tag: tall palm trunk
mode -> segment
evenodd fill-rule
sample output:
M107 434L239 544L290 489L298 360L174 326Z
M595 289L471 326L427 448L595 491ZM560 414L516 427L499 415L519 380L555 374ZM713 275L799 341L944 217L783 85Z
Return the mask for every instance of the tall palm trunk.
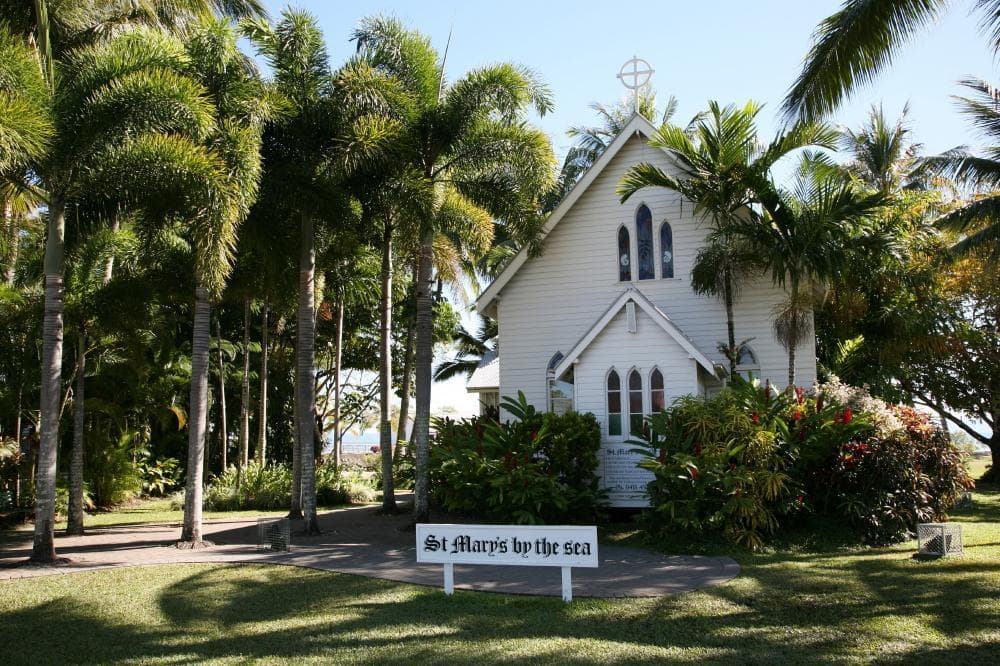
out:
M344 308L343 297L337 305L337 326L335 338L334 397L334 467L339 470L341 464L342 452L341 405L341 371L343 336Z
M394 487L392 475L392 450L390 406L392 379L391 319L392 311L392 223L387 220L384 227L381 264L380 331L379 349L380 387L380 448L382 463L383 497L382 510L387 513L395 512L397 508L394 495Z
M723 285L727 322L728 350L730 378L735 377L738 358L736 347L735 335L734 312L734 289L732 281L732 272L727 267L724 271Z
M798 314L796 310L791 318L790 326L788 350L788 386L792 388L795 384L795 374L796 348L799 337L798 322ZM790 279L790 284L793 303L793 307L797 309L799 306L798 299L799 279L797 275L793 274Z
M222 346L223 342L221 323L221 315L217 319L217 337L219 372L219 395L220 417L220 437L221 459L221 469L224 473L228 466L227 449L228 451L228 426L226 404L225 379L225 371L224 358Z
M55 502L61 383L61 368L63 339L65 202L61 195L55 193L50 196L48 229L44 261L45 286L40 398L39 431L40 444L37 464L35 524L31 560L37 562L52 562L57 559L54 543Z
M3 213L5 224L4 232L7 236L8 250L7 261L4 272L4 280L7 286L13 286L15 278L16 265L18 257L19 243L19 226L17 218L14 214L11 203L5 200Z
M400 409L397 431L396 454L397 458L404 454L403 447L410 444L406 434L409 417L412 387L413 366L415 359L415 352L416 330L415 325L411 324L407 332L403 374L402 379Z
M106 259L102 284L106 286L112 280L115 261L115 256L113 252ZM120 229L120 223L117 214L112 217L111 224L111 231L116 234Z
M265 298L262 314L261 357L258 433L258 445L256 455L259 465L266 465L267 443L267 418L268 396L268 364L269 342L269 326L268 322L269 308L269 301Z
M400 414L397 430L396 457L402 456L402 447L411 445L406 433L409 418L412 388L413 370L413 365L415 358L415 346L416 332L415 323L411 322L408 328L405 345L404 367L401 390ZM413 297L415 303L416 295L416 281L419 271L419 260L413 262L411 270L411 278L414 284Z
M184 516L181 541L198 545L202 540L203 463L205 455L206 432L208 409L210 322L211 308L207 289L198 285L195 290L195 315L194 319L188 429L189 427L187 474L185 493Z
M300 263L297 363L297 402L298 416L297 423L301 465L302 505L306 534L320 533L316 511L315 445L314 432L316 425L315 370L315 272L314 221L310 215L303 214L301 219L302 229Z
M249 437L250 365L249 351L250 337L250 300L244 300L244 307L243 363L241 389L240 417L239 436L240 458L239 465L241 469L247 467L249 456Z
M76 379L73 408L74 412L74 429L69 476L69 485L67 534L78 535L84 533L83 516L83 484L84 462L84 433L86 417L85 400L85 384L87 332L83 327L78 340ZM107 286L113 278L115 255L111 252L105 262L102 285ZM116 214L112 219L110 228L114 234L120 230L120 222Z
M293 385L295 389L293 393L293 431L292 454L292 489L289 518L298 519L303 518L302 507L302 476L300 434L300 412L299 403L300 399L297 384L297 367L293 374ZM299 354L299 347L301 343L301 332L296 336L295 347L295 356L297 361Z
M76 381L73 403L73 437L70 464L67 526L66 533L70 535L79 535L84 533L83 514L83 487L85 400L86 345L87 341L86 330L81 330L77 340Z
M416 523L425 523L429 521L429 429L433 351L433 311L432 276L434 231L428 229L421 241L416 288L416 309L415 324L416 330L415 375L415 415L413 433L416 469L414 514Z

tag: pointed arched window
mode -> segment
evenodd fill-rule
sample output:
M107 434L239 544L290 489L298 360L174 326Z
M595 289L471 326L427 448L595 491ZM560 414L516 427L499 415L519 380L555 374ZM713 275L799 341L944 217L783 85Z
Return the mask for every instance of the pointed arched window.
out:
M650 209L643 203L636 212L636 227L638 251L638 279L642 280L655 278L652 224L652 217Z
M631 281L631 257L629 233L626 227L622 225L618 232L618 254L619 276L619 281Z
M674 273L672 228L668 222L664 222L661 227L660 232L661 275L662 278L674 278Z
M665 410L665 400L664 379L660 370L655 367L650 376L650 403L651 413L655 414Z
M607 377L607 398L608 432L609 436L618 436L622 435L622 412L621 389L620 379L618 374L615 370L611 370Z
M633 370L629 373L628 380L628 402L629 424L630 434L634 436L640 435L642 431L643 417L643 408L642 381L641 376L637 370Z

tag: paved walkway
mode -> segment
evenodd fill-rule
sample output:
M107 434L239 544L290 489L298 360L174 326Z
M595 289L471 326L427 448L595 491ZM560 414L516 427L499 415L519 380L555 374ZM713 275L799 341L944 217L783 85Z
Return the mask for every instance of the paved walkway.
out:
M177 549L174 545L180 534L180 525L142 525L94 528L82 537L56 536L56 551L70 562L56 566L24 565L30 551L31 532L23 532L0 545L0 580L84 571L121 566L178 563L265 563L291 565L430 586L442 586L442 566L415 564L415 532L404 529L412 519L409 515L379 516L375 507L365 506L334 511L320 515L321 535L309 536L294 533L301 523L292 522L292 549L288 552L260 552L256 551L256 519L205 521L204 536L216 545L198 550ZM665 556L639 549L602 545L599 549L600 567L573 569L574 596L611 597L648 597L668 595L722 584L740 574L739 564L727 557ZM507 567L455 565L455 586L461 589L509 593L559 596L562 588L559 567Z

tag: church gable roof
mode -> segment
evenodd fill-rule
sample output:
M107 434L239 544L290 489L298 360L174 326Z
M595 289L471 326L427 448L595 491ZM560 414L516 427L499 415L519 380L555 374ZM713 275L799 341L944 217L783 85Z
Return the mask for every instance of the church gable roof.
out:
M564 357L557 366L554 372L556 377L561 377L586 350L629 301L633 302L647 314L654 322L683 348L693 360L713 376L717 376L719 366L697 347L669 317L636 288L630 287L621 294Z
M632 137L638 134L648 139L656 130L655 126L644 117L638 114L633 114L632 118L554 210L546 221L541 231L541 240L545 239L613 160ZM501 291L529 258L527 248L522 249L510 260L498 276L477 299L476 308L481 313L488 313Z

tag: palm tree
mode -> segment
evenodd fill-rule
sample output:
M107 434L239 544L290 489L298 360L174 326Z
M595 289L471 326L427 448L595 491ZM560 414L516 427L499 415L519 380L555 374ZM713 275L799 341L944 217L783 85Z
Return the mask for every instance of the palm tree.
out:
M543 198L543 209L547 212L553 210L582 176L593 164L630 121L635 112L653 122L659 119L659 125L667 125L676 113L678 102L673 95L669 97L661 114L657 108L656 94L648 84L639 90L637 109L630 94L612 106L596 102L589 106L597 114L599 124L591 126L574 126L567 131L567 135L575 141L575 145L569 149L564 160L556 186Z
M210 181L209 194L214 204L201 219L195 218L192 231L196 257L195 319L193 332L189 443L184 523L181 540L193 544L201 542L202 481L200 477L204 459L210 329L210 297L218 298L232 266L237 229L246 218L256 197L260 178L261 160L260 153L262 128L272 111L257 74L237 45L235 32L225 20L208 19L188 42L187 48L192 64L191 74L199 80L213 104L216 126L204 138L205 148L215 154L216 168L225 174L224 179Z
M56 129L51 151L33 167L48 190L48 229L44 262L45 301L39 434L41 438L36 487L36 520L32 560L54 561L53 528L63 332L63 293L65 214L67 201L81 192L85 177L99 182L105 174L105 159L112 155L123 164L134 158L166 157L165 152L149 150L156 141L151 134L174 131L189 132L200 130L206 118L202 105L176 77L158 78L162 68L175 69L181 65L183 50L168 47L166 37L152 32L119 33L121 25L148 23L161 25L168 19L178 24L188 23L193 16L219 9L243 14L250 5L259 8L254 1L215 4L211 1L179 4L153 2L137 12L135 3L50 3L38 0L28 9L10 6L0 17L11 21L19 33L31 36L38 48L55 105L53 113Z
M945 0L844 0L841 9L821 22L815 33L813 44L806 58L802 71L785 98L782 108L788 117L817 118L831 113L861 85L871 83L891 63L903 45L922 29L933 22L953 4ZM982 15L981 24L995 52L1000 50L1000 15L993 0L967 0L970 10Z
M727 323L727 354L731 376L736 374L737 348L733 310L741 277L752 269L749 260L754 255L739 243L732 230L744 220L755 216L753 205L758 202L757 188L768 181L770 171L777 161L793 151L810 145L832 147L838 137L833 129L821 124L801 123L778 135L768 144L760 142L755 120L763 106L751 101L740 108L733 105L723 107L713 100L707 112L698 115L686 129L664 124L650 139L650 145L665 150L681 168L681 175L676 177L649 163L643 163L630 168L618 186L623 203L640 189L647 186L662 187L678 192L695 204L696 212L708 218L711 228L707 244L698 255L692 274L692 286L697 292L721 296L725 304Z
M319 529L315 511L314 435L315 411L314 378L315 356L315 257L316 219L322 216L322 195L330 186L321 170L325 151L330 151L330 68L322 34L312 15L296 10L285 10L279 23L273 29L262 21L245 25L245 30L274 71L275 87L289 108L286 115L273 130L269 143L280 155L286 168L294 169L293 174L281 174L297 181L295 200L291 202L291 214L300 228L298 303L296 347L296 445L293 451L300 484L293 492L290 516L297 517L303 510L307 533L317 533Z
M400 80L413 104L406 120L406 136L399 144L403 160L430 205L415 223L420 244L416 285L416 388L414 438L416 455L415 518L420 523L428 520L428 448L433 342L433 268L435 240L445 221L440 217L445 200L456 202L453 211L482 209L514 230L535 229L539 196L552 184L554 168L551 147L546 135L524 123L524 115L529 106L544 114L552 107L548 91L530 71L507 64L484 67L448 84L444 76L444 65L428 39L391 19L377 17L365 20L353 35L362 54ZM385 454L391 469L391 450Z
M841 148L851 158L846 168L863 182L866 187L887 193L895 193L906 187L916 185L910 178L922 145L911 141L911 133L907 118L910 108L907 103L895 122L888 121L880 104L873 105L864 124L857 131L846 127L842 133Z
M958 255L969 255L979 250L991 248L994 264L1000 256L1000 161L996 147L986 149L984 156L978 156L963 148L956 148L942 155L924 159L920 170L952 178L956 183L981 194L973 197L972 201L949 212L938 219L935 224L944 230L966 235L951 248ZM988 140L1000 142L1000 91L982 80L972 79L960 82L972 92L972 96L957 98L960 110Z
M869 216L886 204L887 196L880 192L871 193L860 190L847 175L832 167L828 161L811 155L803 155L791 188L759 187L758 191L765 214L749 216L735 223L733 234L748 244L776 285L786 288L788 298L775 309L774 334L788 351L788 385L794 387L796 348L811 332L810 325L814 300L813 292L839 274L850 246L867 226Z
M484 356L497 351L498 326L496 320L490 319L484 316L480 316L480 326L478 332L474 334L468 330L461 323L457 326L453 334L453 340L457 348L458 353L455 358L444 361L435 369L433 377L435 381L445 381L453 377L464 374L469 378L479 366Z
M315 510L314 436L316 420L315 377L315 247L316 232L352 219L351 199L343 180L378 156L388 128L378 115L385 106L383 83L386 77L355 58L334 74L330 70L322 36L314 18L305 12L285 10L277 27L273 29L261 22L246 25L246 31L273 68L277 91L285 98L289 115L270 132L267 148L274 157L273 177L281 179L287 189L282 195L290 200L291 214L300 225L299 286L296 392L298 451L302 482L301 497L307 532L318 532ZM293 515L298 500L293 487Z

